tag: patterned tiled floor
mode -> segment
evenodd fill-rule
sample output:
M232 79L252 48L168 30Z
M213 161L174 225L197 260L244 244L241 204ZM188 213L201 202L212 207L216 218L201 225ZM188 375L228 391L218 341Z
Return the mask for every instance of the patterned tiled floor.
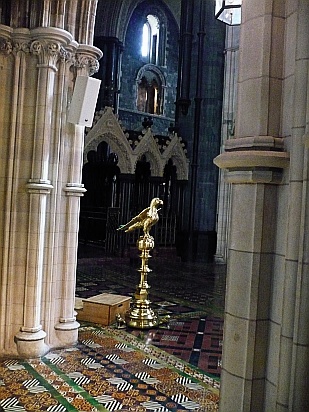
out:
M220 372L221 359L222 331L223 324L221 319L209 316L176 320L169 322L169 329L160 329L144 332L130 331L135 335L149 341L154 345L175 356L215 376L219 376Z
M123 411L151 412L218 411L219 387L225 279L225 267L201 264L186 264L157 258L149 263L153 272L149 275L150 293L153 307L162 316L170 314L170 322L150 330L118 329L115 324L107 327L84 323L80 330L78 346L72 348L52 351L41 359L26 361L10 359L0 359L0 411L8 412ZM80 257L78 264L76 297L85 298L106 292L133 297L139 278L137 263L124 258L108 258L100 256Z
M171 411L178 412L191 410L198 411L217 411L219 398L219 382L198 370L157 348L143 343L128 333L112 328L101 328L90 325L81 327L78 346L70 349L54 350L41 359L25 361L5 360L0 361L0 409L5 412L35 411L63 412L68 411L135 411L142 412L153 411L160 412Z
M220 372L223 332L223 319L225 276L225 266L200 263L186 263L164 259L157 257L151 260L149 265L152 270L148 280L151 287L149 294L153 309L163 316L167 315L171 317L170 322L150 331L128 330L127 331L145 342L149 342L171 354L215 376L219 376ZM77 297L86 298L101 293L113 293L121 295L133 296L139 280L138 261L131 264L128 258L83 258L79 260L77 283Z

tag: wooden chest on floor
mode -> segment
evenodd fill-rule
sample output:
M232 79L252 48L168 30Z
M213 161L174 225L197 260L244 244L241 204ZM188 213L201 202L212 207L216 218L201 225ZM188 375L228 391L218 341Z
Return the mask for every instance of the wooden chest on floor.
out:
M131 297L113 294L104 293L83 300L83 305L82 309L78 310L77 320L83 321L87 321L100 324L106 326L113 324L116 320L116 314L120 314L124 318L125 313L129 310L130 305Z

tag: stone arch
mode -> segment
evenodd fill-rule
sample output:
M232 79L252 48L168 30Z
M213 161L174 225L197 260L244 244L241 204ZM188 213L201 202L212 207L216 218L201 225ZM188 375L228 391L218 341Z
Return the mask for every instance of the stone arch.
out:
M135 9L138 5L146 0L122 0L121 2L115 1L108 2L104 1L98 3L97 16L100 16L102 13L101 9L107 10L105 9L108 8L108 14L110 18L103 21L96 21L96 34L108 36L116 36L120 41L124 41L129 22ZM173 17L178 27L180 26L180 8L176 1L175 6L173 3L169 4L168 10ZM146 6L147 14L152 14L156 13L162 20L166 27L166 18L161 7L157 7L153 5Z
M122 129L120 124L111 107L106 107L103 113L97 113L93 127L87 134L85 139L84 160L86 164L88 153L93 150L95 151L100 143L104 141L110 146L111 151L118 155L118 166L122 174L134 174L137 161L145 154L148 158L151 165L152 176L163 177L165 165L171 157L177 169L177 180L188 180L188 161L185 148L181 138L176 134L172 134L167 137L167 144L159 150L157 141L150 128L145 129L141 133L136 141L129 143L128 136Z
M155 65L150 63L141 67L138 72L136 78L135 88L136 98L136 106L139 111L160 115L164 114L164 105L166 84L166 80L164 75L160 69ZM151 91L155 89L157 90L157 94L156 105L151 104ZM145 90L147 97L144 102L141 93L142 90ZM152 109L149 107L153 106Z
M118 163L121 173L126 173L130 174L134 172L131 154L132 153L132 149L115 115L114 115L112 107L106 107L102 114L98 112L96 122L92 128L87 134L85 139L84 158L84 163L87 158L87 153L91 150L95 150L98 145L104 140L110 147L113 152L117 153L118 157Z
M172 160L177 169L177 180L188 180L189 170L189 161L187 157L180 137L176 133L171 139L170 143L167 148L164 152L162 156L164 160L164 168L170 158Z
M185 166L184 164L183 159L175 153L169 158L165 164L166 165L169 159L172 159L173 163L176 167L177 176L177 180L188 180L188 168L187 163Z
M130 146L129 148L113 134L109 132L105 132L98 135L90 141L92 142L88 144L84 151L84 162L86 161L88 152L92 150L96 150L96 149L100 143L105 142L110 146L112 152L116 153L118 156L118 165L120 169L121 173L128 173L128 174L132 173L132 164L129 156L128 155L128 150L131 150Z
M140 81L140 80L144 75L145 77L145 73L149 72L153 72L160 80L162 87L166 87L166 80L164 75L162 72L156 65L149 63L150 64L146 64L140 68L137 74L136 78L136 82Z
M153 177L162 176L161 165L159 160L156 154L153 152L149 150L142 152L139 155L136 159L135 166L138 160L139 161L142 157L144 154L149 164L150 162L151 176Z
M152 176L163 176L162 161L160 152L156 143L153 135L150 129L148 129L145 134L136 147L133 154L137 157L136 162L144 154L148 156L151 166Z

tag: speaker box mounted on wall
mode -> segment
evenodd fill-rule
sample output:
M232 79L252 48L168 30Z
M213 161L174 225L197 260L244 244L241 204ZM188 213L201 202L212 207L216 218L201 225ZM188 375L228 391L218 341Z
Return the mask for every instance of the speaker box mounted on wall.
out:
M77 76L73 93L71 104L69 111L68 118L68 122L79 125L90 127L92 126L95 109L99 91L101 80L100 80L86 76Z

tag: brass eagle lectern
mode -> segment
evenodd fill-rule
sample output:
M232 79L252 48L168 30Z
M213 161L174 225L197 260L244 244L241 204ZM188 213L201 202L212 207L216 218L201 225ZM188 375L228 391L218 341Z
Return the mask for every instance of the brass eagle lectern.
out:
M119 226L118 230L123 230L129 232L139 228L143 230L144 235L139 237L137 244L138 249L141 251L141 268L139 269L140 275L140 281L136 288L136 290L131 307L125 316L125 321L128 327L142 329L149 329L158 325L159 323L159 316L151 307L151 303L148 297L148 291L150 287L147 280L147 274L152 271L148 266L148 259L151 257L149 253L154 247L154 238L149 233L152 226L159 221L158 206L163 204L162 200L158 198L155 198L151 200L150 206L145 209L127 223L127 224Z

